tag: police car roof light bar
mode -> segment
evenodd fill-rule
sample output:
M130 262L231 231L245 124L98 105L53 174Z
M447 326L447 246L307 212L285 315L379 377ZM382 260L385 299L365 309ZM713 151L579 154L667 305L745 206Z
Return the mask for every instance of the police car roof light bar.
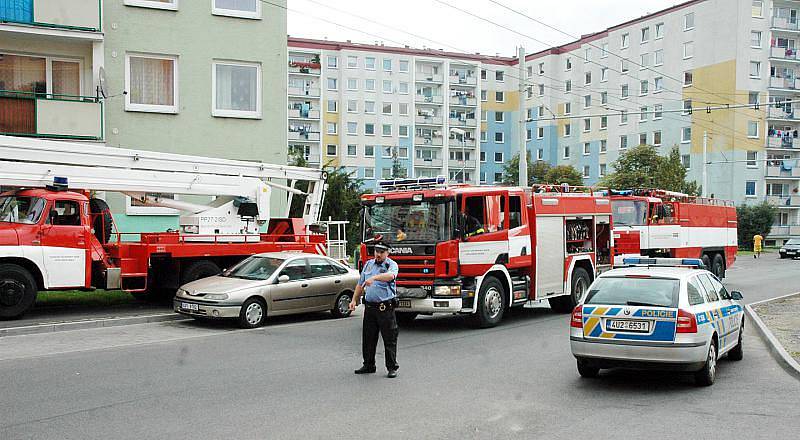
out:
M623 265L628 266L645 266L668 267L693 267L702 269L706 268L702 260L697 258L655 258L633 257L623 258Z

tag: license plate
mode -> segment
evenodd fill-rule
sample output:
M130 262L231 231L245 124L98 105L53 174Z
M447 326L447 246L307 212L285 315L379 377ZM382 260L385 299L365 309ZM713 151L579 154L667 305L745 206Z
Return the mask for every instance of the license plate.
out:
M198 311L199 309L199 305L197 304L182 302L180 306L182 310L183 309L187 310Z
M606 320L606 326L607 330L645 333L649 332L649 321L625 320Z
M786 254L792 255L796 253L796 251L786 251Z
M399 300L398 304L398 308L411 308L411 301L409 300Z

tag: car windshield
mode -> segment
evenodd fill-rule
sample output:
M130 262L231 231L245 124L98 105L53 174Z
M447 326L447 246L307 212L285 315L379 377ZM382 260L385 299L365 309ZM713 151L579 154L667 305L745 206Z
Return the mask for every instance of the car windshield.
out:
M800 239L790 239L784 244L787 245L800 245Z
M453 222L449 210L449 204L445 202L426 202L411 204L377 204L366 207L364 217L364 240L369 239L381 234L384 241L392 243L435 243L448 240L452 237Z
M676 279L656 278L610 277L603 277L596 280L587 294L584 304L623 305L636 306L677 307L678 303L678 295L680 282Z
M27 224L36 224L39 220L46 205L45 199L35 197L13 196L0 197L0 222Z
M226 277L253 280L266 280L276 271L285 260L280 258L257 256L251 256L234 267L230 270L225 272L222 276Z
M623 225L625 226L646 225L647 203L643 201L625 200L612 200L613 220L614 225Z

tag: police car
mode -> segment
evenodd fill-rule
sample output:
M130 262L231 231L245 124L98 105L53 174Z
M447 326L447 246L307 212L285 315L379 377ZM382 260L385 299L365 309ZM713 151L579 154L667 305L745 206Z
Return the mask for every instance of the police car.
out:
M742 333L744 326L743 306L737 302L743 298L738 291L729 292L713 274L703 269L703 262L697 259L661 258L625 258L624 263L627 267L610 270L597 277L572 313L570 333L571 350L576 359L579 373L584 377L596 377L601 368L648 368L694 372L696 384L707 386L714 383L718 359L725 355L732 360L742 360Z

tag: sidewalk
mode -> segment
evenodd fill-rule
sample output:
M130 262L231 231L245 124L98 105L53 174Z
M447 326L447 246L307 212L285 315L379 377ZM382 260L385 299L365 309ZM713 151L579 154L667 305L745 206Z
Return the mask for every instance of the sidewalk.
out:
M778 340L784 348L796 361L800 362L800 295L795 295L780 299L761 303L753 306L754 310L762 321L769 329Z

